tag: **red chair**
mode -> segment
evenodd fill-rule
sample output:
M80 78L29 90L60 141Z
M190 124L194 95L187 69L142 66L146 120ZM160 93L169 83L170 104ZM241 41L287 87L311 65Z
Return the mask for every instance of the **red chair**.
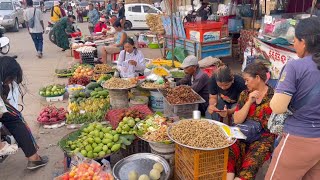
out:
M113 53L115 54L111 54L111 59L112 61L116 61L117 59L117 55L118 57L119 53Z

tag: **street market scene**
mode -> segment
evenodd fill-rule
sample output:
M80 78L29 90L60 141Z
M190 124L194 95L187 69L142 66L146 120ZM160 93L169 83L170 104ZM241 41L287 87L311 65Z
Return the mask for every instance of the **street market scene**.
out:
M320 175L320 0L107 0L62 0L58 1L44 0L0 0L0 180L7 180L265 180L316 180Z

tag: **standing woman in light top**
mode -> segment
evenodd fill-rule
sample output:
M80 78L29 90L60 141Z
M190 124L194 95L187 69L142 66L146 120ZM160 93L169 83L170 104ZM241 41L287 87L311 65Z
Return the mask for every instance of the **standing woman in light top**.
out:
M134 41L130 38L128 38L124 43L124 50L121 51L118 60L117 65L117 69L119 70L121 78L129 78L138 76L140 72L143 72L146 66L146 62L145 61L144 56L141 51L137 49L134 45Z
M290 103L293 108L299 106L301 107L285 120L284 131L281 142L276 148L265 179L268 180L280 180L284 179L291 180L315 180L320 179L320 94L318 89L313 95L309 95L313 88L318 88L320 81L320 21L319 17L311 17L300 21L296 27L295 32L294 45L297 55L301 59L289 61L286 65L282 73L274 95L270 103L270 105L274 113L279 114L286 112ZM299 105L304 97L312 97L305 102Z

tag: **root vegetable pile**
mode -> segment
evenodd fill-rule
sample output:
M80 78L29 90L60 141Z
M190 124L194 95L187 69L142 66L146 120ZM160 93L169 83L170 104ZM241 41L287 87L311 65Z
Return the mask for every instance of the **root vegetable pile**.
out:
M226 136L222 130L218 125L202 120L182 120L176 124L172 126L169 133L172 138L176 141L181 143L182 144L198 148L219 148L228 146L230 143Z
M59 122L66 119L66 117L67 111L63 108L57 108L54 106L47 106L49 107L45 107L40 113L38 118L37 119L38 122L44 124L53 124L57 122Z
M103 84L104 88L111 89L126 89L134 87L136 83L131 82L133 81L117 78L112 78L110 79Z
M147 14L146 17L146 23L149 27L151 31L159 34L163 34L165 33L164 28L162 24L161 15Z
M179 87L171 88L166 88L165 91L165 96L167 100L170 104L182 104L193 103L198 101L202 99L200 97L198 94L194 93L191 87L187 86L177 86Z

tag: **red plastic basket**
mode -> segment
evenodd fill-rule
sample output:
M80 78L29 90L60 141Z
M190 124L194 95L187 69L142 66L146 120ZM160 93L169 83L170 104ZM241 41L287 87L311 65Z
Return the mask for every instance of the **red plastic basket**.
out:
M221 37L221 30L223 23L221 22L207 21L203 21L205 22L188 22L184 24L184 25L186 32L187 39L194 40L202 42L209 42L213 40L209 40L205 37L207 36L209 37L211 36L217 32L219 33L219 37L216 39L220 39ZM198 37L193 37L195 36L190 34L198 34Z
M223 23L224 24L228 24L229 19L236 17L237 16L234 15L230 16L221 16L219 17L219 21Z
M71 37L75 38L78 37L82 36L82 33L80 32L74 32L76 33L71 33Z
M74 59L80 59L80 53L75 50L73 50L73 53Z

